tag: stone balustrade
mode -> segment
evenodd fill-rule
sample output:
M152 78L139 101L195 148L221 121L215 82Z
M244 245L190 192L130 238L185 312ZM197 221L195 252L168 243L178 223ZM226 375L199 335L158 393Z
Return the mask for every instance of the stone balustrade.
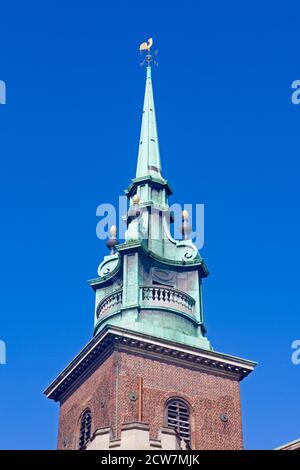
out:
M155 307L170 308L188 314L192 314L195 301L191 296L179 290L163 286L151 286L147 287L141 287L141 307Z
M121 309L122 304L123 290L119 289L106 296L100 301L98 306L97 309L97 318L100 318L100 316L104 316L113 313Z
M195 301L191 296L177 289L163 286L141 286L140 304L141 308L146 307L148 308L153 307L169 308L187 314L193 314L193 312ZM123 294L122 289L119 289L104 297L99 303L97 309L97 319L118 311L122 308Z

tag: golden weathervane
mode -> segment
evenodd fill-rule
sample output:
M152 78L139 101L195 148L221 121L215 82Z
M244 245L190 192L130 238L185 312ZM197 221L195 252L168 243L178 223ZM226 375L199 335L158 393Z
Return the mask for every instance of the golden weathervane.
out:
M140 44L139 49L141 53L145 50L146 54L145 58L140 64L142 67L146 61L148 66L149 66L152 61L153 61L155 65L158 65L158 63L154 60L152 54L151 56L150 50L153 44L153 39L151 38L149 38L147 42L144 42ZM153 55L157 55L158 51L156 50Z
M152 47L153 43L153 39L151 38L149 38L147 42L144 42L140 44L139 50L141 51L148 50L149 54L150 52L150 48Z

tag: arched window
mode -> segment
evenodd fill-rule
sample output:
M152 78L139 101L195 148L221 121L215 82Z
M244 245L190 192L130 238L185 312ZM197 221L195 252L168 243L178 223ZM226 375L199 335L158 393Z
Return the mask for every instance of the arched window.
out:
M190 427L190 414L188 405L182 400L178 399L171 399L167 404L167 423L168 427L174 428L177 432L180 438L189 446L191 442Z
M80 427L79 448L80 450L84 450L91 436L91 414L90 410L86 410L83 414L81 418Z

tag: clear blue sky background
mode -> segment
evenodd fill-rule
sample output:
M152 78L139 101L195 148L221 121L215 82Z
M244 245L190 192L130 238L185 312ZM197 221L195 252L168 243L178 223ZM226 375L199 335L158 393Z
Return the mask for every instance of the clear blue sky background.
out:
M7 365L0 367L0 448L56 448L58 405L46 399L41 392L92 336L94 296L85 279L95 277L97 267L106 251L104 243L96 238L96 206L104 201L114 203L135 174L144 86L144 70L140 69L137 49L140 42L152 35L159 50L159 67L154 72L154 84L163 170L175 190L174 202L205 203L205 246L202 252L211 273L204 286L205 311L208 334L216 350L259 361L259 367L241 385L245 446L250 449L272 448L300 436L299 384L300 367L291 364L291 342L300 337L299 320L299 236L299 139L300 107L291 103L291 82L299 77L299 3L260 2L138 1L125 2L73 1L18 1L1 2L0 55L0 78L7 82L7 106L0 106L0 203L1 309L0 338L7 343Z

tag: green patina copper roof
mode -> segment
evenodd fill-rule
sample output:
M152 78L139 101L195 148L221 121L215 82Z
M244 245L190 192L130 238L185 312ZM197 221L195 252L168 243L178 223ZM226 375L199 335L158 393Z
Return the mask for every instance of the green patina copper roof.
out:
M143 113L136 175L126 192L131 207L125 218L127 225L124 243L115 246L116 253L106 256L98 269L99 277L90 281L91 287L95 290L96 296L94 324L95 336L108 325L115 326L195 347L211 350L210 342L205 336L206 331L203 318L202 281L208 274L207 268L196 247L188 237L178 240L172 237L170 225L173 221L168 202L168 198L172 192L168 182L162 175L150 64L147 68ZM134 195L138 195L138 203L133 200Z
M137 167L136 178L142 178L147 176L151 176L157 179L160 179L164 181L161 175L161 165L156 120L151 73L151 68L150 64L147 68L146 83L141 131Z

